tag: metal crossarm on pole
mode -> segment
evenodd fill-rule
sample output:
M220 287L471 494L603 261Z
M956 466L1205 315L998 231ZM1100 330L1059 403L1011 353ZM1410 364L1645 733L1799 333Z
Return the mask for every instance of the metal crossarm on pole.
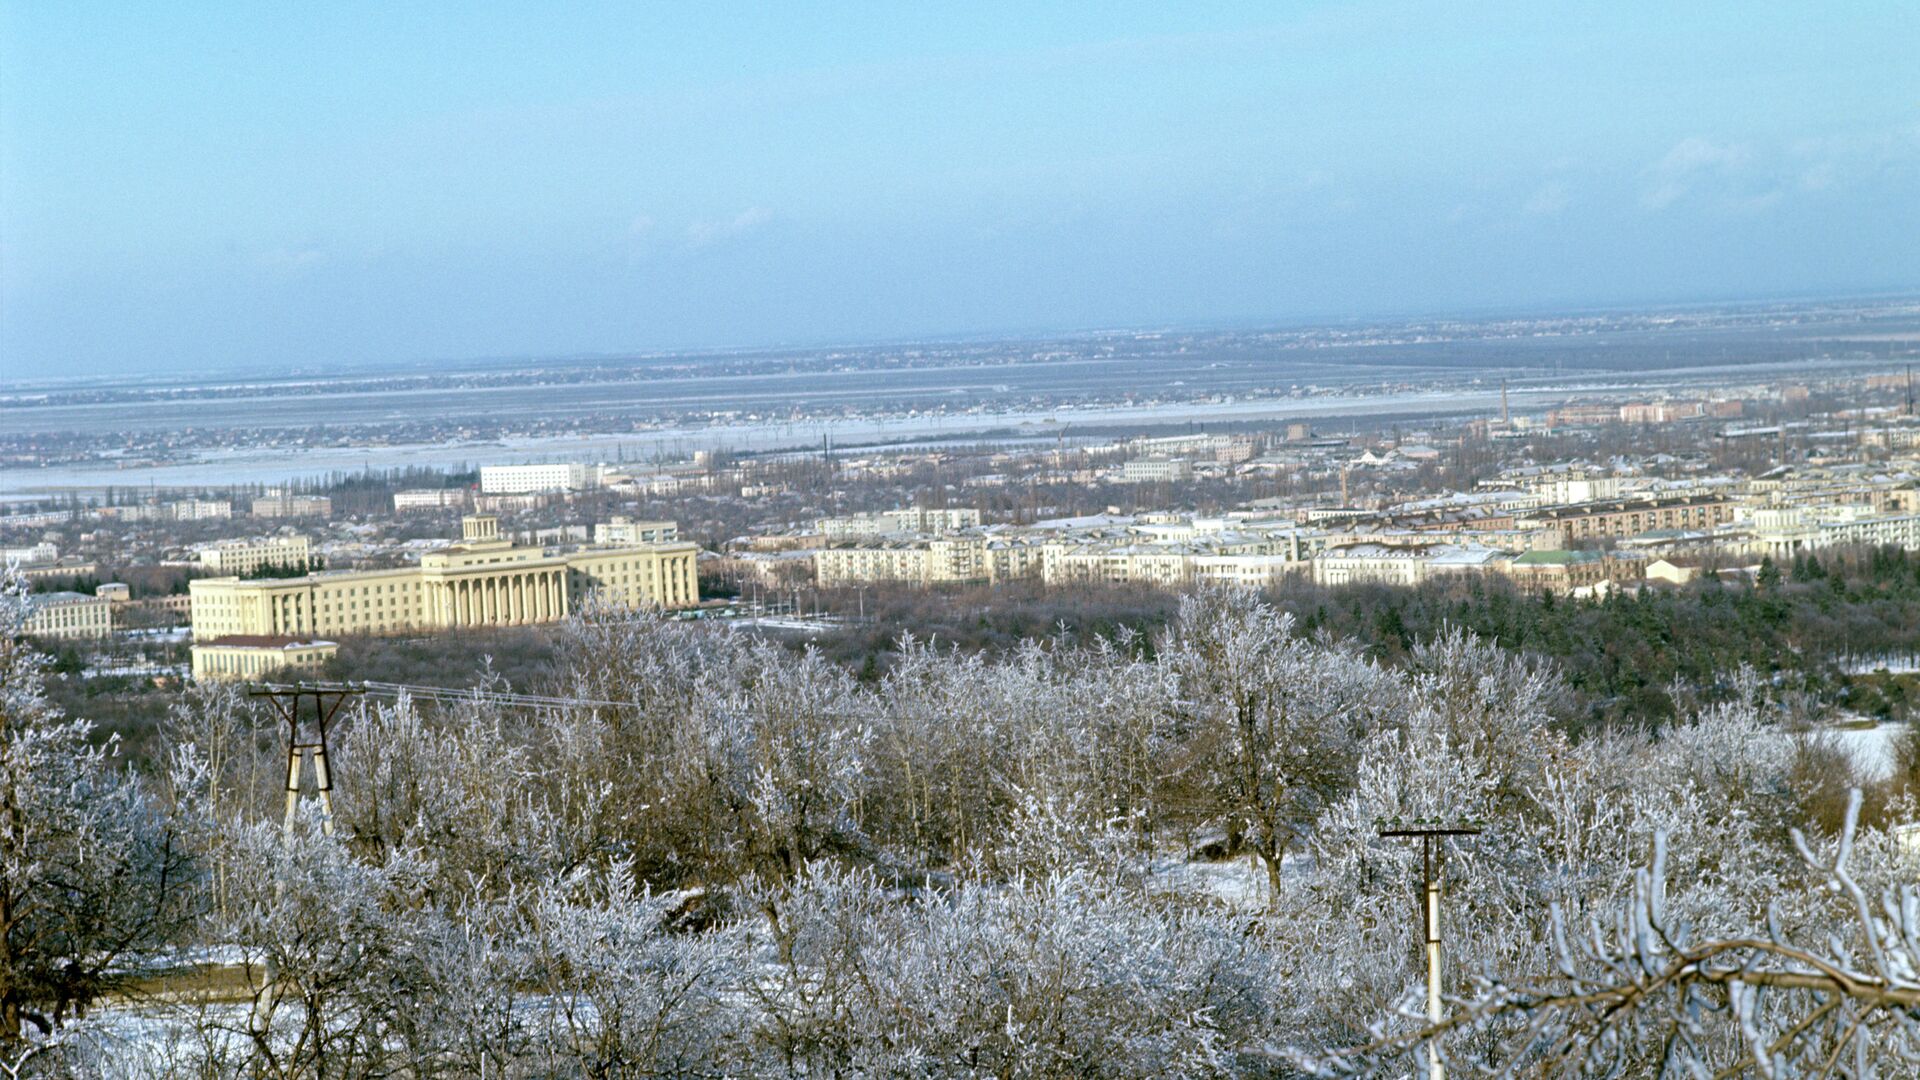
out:
M293 686L271 686L250 691L250 696L268 699L288 726L288 740L284 830L291 831L298 805L305 760L312 759L316 792L321 802L323 831L330 836L333 832L332 781L327 749L328 727L348 697L360 694L361 689L336 685L297 684ZM311 736L303 739L301 729L302 702L310 697L312 701L313 728Z
M1434 846L1450 837L1477 836L1483 831L1478 827L1463 823L1454 826L1414 824L1408 827L1381 827L1376 834L1381 838L1419 838L1422 846L1423 890L1422 935L1424 939L1428 987L1427 1011L1429 1022L1437 1026L1444 1018L1442 996L1441 966L1440 881ZM1434 1080L1445 1080L1445 1070L1440 1058L1437 1039L1427 1043L1429 1075Z

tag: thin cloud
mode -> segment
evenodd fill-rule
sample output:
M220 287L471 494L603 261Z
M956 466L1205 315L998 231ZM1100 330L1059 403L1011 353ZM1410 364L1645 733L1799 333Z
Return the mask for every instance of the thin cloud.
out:
M254 263L262 269L278 273L298 273L315 267L327 261L329 257L327 252L316 245L271 248L254 255Z
M1564 184L1553 180L1541 186L1526 202L1522 207L1522 214L1532 217L1549 217L1558 215L1570 205L1571 198Z
M688 247L695 249L706 248L746 236L764 227L773 219L772 211L763 207L750 207L729 218L714 220L697 220L688 225L686 234Z
M1644 207L1654 210L1664 209L1681 200L1707 179L1724 176L1745 167L1751 159L1751 152L1743 144L1719 143L1696 135L1680 141L1659 160L1645 170L1649 185L1642 195L1641 202Z

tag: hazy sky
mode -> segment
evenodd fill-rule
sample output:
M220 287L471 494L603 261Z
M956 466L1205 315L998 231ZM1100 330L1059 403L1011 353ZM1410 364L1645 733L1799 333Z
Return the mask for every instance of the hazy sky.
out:
M1920 3L1242 4L671 4L88 4L0 2L0 377L842 340L961 333L1907 289L1920 282Z

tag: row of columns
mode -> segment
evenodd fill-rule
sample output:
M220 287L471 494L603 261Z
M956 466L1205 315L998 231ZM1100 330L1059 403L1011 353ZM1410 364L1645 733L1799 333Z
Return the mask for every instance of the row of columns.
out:
M313 606L310 591L302 590L291 592L266 592L265 597L270 612L268 633L280 635L296 635L314 632Z
M514 572L493 572L480 576L453 578L446 581L441 591L441 613L444 626L515 625L547 622L564 618L568 613L565 572L562 568Z

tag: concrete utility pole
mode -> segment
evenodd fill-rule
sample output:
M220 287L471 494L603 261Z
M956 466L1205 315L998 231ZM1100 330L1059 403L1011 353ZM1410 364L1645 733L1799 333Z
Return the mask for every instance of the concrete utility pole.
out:
M1382 838L1418 837L1422 844L1423 890L1422 919L1428 983L1427 1009L1429 1022L1437 1026L1443 1019L1441 963L1440 881L1434 850L1435 842L1450 837L1479 835L1482 829L1463 823L1456 826L1414 824L1406 828L1381 826L1377 834ZM1429 1041L1427 1047L1429 1074L1432 1080L1444 1080L1445 1073L1436 1039Z

